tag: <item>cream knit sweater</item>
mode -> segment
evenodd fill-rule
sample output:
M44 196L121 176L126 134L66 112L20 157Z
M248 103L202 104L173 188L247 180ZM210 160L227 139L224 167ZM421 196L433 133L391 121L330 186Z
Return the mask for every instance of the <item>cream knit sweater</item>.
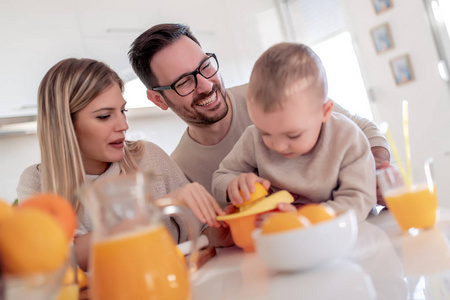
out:
M138 163L141 170L146 171L150 171L160 175L155 179L153 187L154 195L155 199L163 197L172 191L189 183L180 169L166 153L158 146L150 142L145 142L145 149L143 157ZM39 164L26 168L20 177L17 192L19 202L29 196L41 191L41 184ZM172 235L177 242L182 242L187 240L187 229L183 220L177 217L173 217L164 219ZM82 235L92 231L93 227L91 218L87 206L78 213L78 226L76 236ZM101 175L90 175L86 174L86 182L91 183L100 178L116 175L119 175L120 171L118 163L112 163L110 167Z
M172 152L171 156L184 173L190 182L199 182L211 193L212 178L213 174L219 167L220 162L232 149L245 130L252 122L248 114L246 102L248 84L243 85L227 89L227 94L231 102L232 116L232 120L230 128L225 138L215 145L202 145L193 140L189 135L187 129L184 133L176 149ZM389 149L388 143L381 132L374 123L364 118L351 114L336 103L334 103L333 111L340 113L346 116L359 126L368 140L371 147L380 146Z
M365 220L376 201L376 190L375 163L366 138L360 129L346 117L338 113L332 113L330 118L322 127L318 141L311 152L294 159L289 159L267 148L263 142L260 132L253 126L248 127L233 149L224 159L215 173L213 180L213 194L222 206L227 205L226 192L229 182L241 173L253 172L271 182L271 190L275 192L282 189L291 192L297 200L293 203L300 205L313 202L319 203L324 202L336 210L341 211L353 208L359 221Z

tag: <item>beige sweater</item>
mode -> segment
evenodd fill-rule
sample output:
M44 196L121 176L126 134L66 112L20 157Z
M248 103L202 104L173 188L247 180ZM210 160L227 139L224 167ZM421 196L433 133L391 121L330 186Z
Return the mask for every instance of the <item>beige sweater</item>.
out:
M145 151L143 157L138 163L141 170L146 171L151 171L162 176L155 180L153 188L155 199L163 197L172 191L189 183L180 169L166 153L158 146L150 142L145 142ZM24 170L19 180L17 191L18 199L20 201L31 195L41 191L41 183L39 165L33 165ZM182 242L187 240L187 229L185 224L178 216L164 219L176 242ZM76 236L82 235L92 231L93 228L90 214L86 207L78 215L78 226ZM102 175L90 175L86 174L86 182L91 183L100 178L110 176L119 175L120 171L118 163L113 163Z
M248 84L227 89L227 94L230 99L233 113L231 125L229 130L225 138L215 145L202 145L198 143L191 138L186 129L178 145L171 155L171 156L184 173L190 182L199 182L211 193L212 178L213 174L219 167L220 162L231 150L246 129L252 122L248 114L246 103L246 99ZM336 103L335 102L333 110L346 116L356 123L367 137L371 147L380 146L389 149L388 143L381 132L374 123L364 118L351 114Z
M271 182L271 190L275 192L282 189L294 194L295 204L300 205L313 202L325 202L337 211L347 210L353 208L359 221L365 220L376 201L375 163L366 138L360 129L346 117L338 113L332 113L330 119L322 127L318 141L311 152L294 159L289 159L267 148L263 142L260 132L253 126L248 127L233 149L224 159L215 173L213 180L213 194L222 206L227 205L226 190L230 181L241 173L253 172Z

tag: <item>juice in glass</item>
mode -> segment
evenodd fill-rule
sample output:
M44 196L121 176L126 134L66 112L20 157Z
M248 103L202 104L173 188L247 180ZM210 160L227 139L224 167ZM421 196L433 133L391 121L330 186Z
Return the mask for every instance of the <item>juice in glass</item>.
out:
M172 238L164 226L157 225L95 242L92 249L92 259L91 263L92 277L92 296L94 300L143 299L190 299L190 285L188 271L184 262L177 253L175 244Z
M411 228L419 228L417 229L428 228L434 226L436 219L437 202L436 189L431 191L425 186L410 190L402 189L397 192L393 191L384 197L387 205L402 230L407 231Z

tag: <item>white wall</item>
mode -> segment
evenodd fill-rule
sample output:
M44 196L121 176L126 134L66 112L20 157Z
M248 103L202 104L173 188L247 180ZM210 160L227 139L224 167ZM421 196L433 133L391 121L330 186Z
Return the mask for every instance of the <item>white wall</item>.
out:
M343 5L347 8L348 18L366 83L372 101L371 105L376 122L387 121L401 156L405 157L402 126L402 100L407 100L409 104L409 118L411 153L415 168L419 168L421 163L426 157L431 156L435 159L435 172L437 179L437 188L439 200L443 206L450 207L450 158L448 154L450 149L450 86L439 77L437 69L438 58L423 2L418 0L395 0L392 8L378 15L374 11L370 1L350 0L342 0ZM404 54L409 54L416 79L404 85L396 86L389 65L389 60ZM370 34L370 29L387 22L390 26L394 43L394 48L382 54L376 54Z
M372 101L371 105L376 122L387 121L400 150L403 154L403 143L401 123L401 100L407 99L410 104L411 149L413 157L421 160L430 155L435 157L438 194L441 204L450 208L450 156L445 156L444 152L450 152L450 94L448 86L438 77L436 65L438 59L421 0L395 0L392 9L380 15L375 14L369 0L341 0L347 9L347 17L352 26L352 31L367 87L369 88ZM226 86L232 86L246 81L254 61L268 46L282 39L282 31L275 21L276 17L275 0L230 1L228 6L221 6L219 1L204 2L203 5L210 6L207 13L219 9L219 16L211 20L200 19L192 24L206 51L214 51L218 54ZM40 161L39 150L36 136L32 134L9 137L0 137L0 155L1 159L0 178L0 197L13 201L19 176L24 168ZM152 113L143 110L144 115L140 114L130 118L130 136L135 137L145 137L159 145L170 154L185 128L185 124L170 112ZM405 53L410 55L416 77L415 81L399 87L394 83L388 63L390 59ZM381 55L376 55L370 36L370 29L387 21L391 27L395 48ZM165 21L178 21L173 18L169 18ZM180 20L189 23L186 19Z
M6 137L0 137L0 155L1 159L0 178L0 198L4 199L11 203L16 197L16 189L20 175L25 168L29 166L40 162L40 151L37 136L34 132L29 134ZM171 153L177 144L186 127L185 123L170 111L164 112L155 107L149 108L130 110L128 121L130 129L127 133L127 138L134 139L144 138L151 141L163 148L167 153Z
M16 197L16 189L19 177L23 170L30 165L40 161L40 154L39 145L37 141L37 136L34 134L30 134L26 135L14 136L6 138L0 138L0 157L1 161L0 176L0 198L7 200L8 202L12 202Z
M248 71L264 45L274 43L274 38L279 39L279 34L273 0L194 0L190 1L180 0L155 1L141 0L113 1L95 0L5 0L0 2L0 18L1 22L0 39L2 43L0 50L0 89L2 93L0 100L0 117L6 117L36 114L36 93L39 83L45 72L59 60L69 57L87 57L100 60L110 65L125 82L136 77L128 61L127 53L132 42L143 31L158 23L173 22L188 24L202 43L206 51L216 52L221 62L222 75L229 78L227 84L232 85L248 80Z
M35 103L38 85L45 72L55 63L65 57L89 57L102 60L108 64L125 79L135 76L128 63L126 54L131 43L140 33L137 29L145 30L155 24L163 22L178 22L188 24L202 44L204 51L215 52L219 58L221 71L226 86L234 86L248 81L250 72L254 62L264 49L283 39L283 33L278 23L278 16L273 0L230 0L225 2L221 0L206 0L184 1L178 0L164 1L130 0L125 2L109 3L105 11L105 2L101 0L82 0L76 3L70 0L47 0L38 3L33 0L18 0L0 4L0 18L9 29L0 31L0 39L8 42L0 48L0 61L7 60L3 65L0 74L0 86L3 92L0 102L0 117L15 114L19 106ZM5 136L1 132L10 129L0 126L0 155L1 159L0 178L0 197L12 202L16 197L16 189L20 174L29 165L39 163L40 159L38 141L35 133L25 135ZM129 111L130 138L145 138L155 143L169 153L174 149L186 125L170 111L163 112L154 107ZM111 29L127 28L131 31L109 33L104 31ZM36 124L29 124L35 129Z

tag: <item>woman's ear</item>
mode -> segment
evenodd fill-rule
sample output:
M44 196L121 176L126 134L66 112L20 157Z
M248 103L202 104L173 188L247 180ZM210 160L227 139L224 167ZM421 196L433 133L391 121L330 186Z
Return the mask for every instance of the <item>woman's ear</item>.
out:
M332 100L328 98L325 103L324 103L322 108L323 112L323 117L322 121L323 123L327 122L330 117L331 114L333 109L334 103Z
M160 92L155 91L151 90L147 90L147 98L151 101L157 106L163 110L167 110L168 108L168 106L164 100L164 99L160 93Z

